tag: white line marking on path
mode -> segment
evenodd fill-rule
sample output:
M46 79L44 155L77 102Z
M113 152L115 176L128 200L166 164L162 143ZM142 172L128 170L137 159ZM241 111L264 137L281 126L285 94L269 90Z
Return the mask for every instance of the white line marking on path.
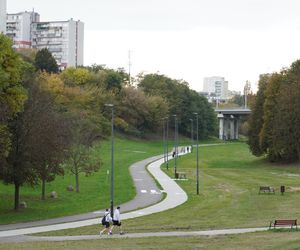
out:
M141 193L147 193L147 190L141 190Z

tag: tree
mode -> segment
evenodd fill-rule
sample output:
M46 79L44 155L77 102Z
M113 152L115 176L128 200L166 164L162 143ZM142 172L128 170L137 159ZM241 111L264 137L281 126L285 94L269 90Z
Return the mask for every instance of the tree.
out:
M128 123L142 133L145 133L146 131L155 132L159 130L161 126L161 118L167 116L168 107L166 101L162 97L158 96L151 96L147 95L140 89L130 86L122 89L121 94L121 99L119 116Z
M271 161L277 161L280 159L280 155L274 144L274 132L276 128L274 121L277 113L278 108L280 104L278 101L279 90L284 79L284 75L281 73L273 73L270 78L269 84L267 86L265 92L265 96L266 98L264 104L264 114L263 118L264 120L262 128L260 134L259 133L260 139L260 147L263 153L267 154Z
M252 114L249 121L249 143L250 149L254 155L260 155L265 154L271 162L277 162L281 161L286 162L292 162L300 160L300 130L298 125L300 121L300 117L297 111L300 109L300 60L293 62L290 68L284 69L279 73L274 73L270 75L265 75L260 78L259 87L255 102L252 108Z
M169 114L176 114L178 118L179 122L179 131L182 133L190 134L189 130L190 128L190 118L194 116L193 112L197 112L199 116L199 137L202 138L206 137L210 134L215 134L216 128L216 117L212 108L205 97L201 96L197 93L189 88L188 83L182 80L175 80L170 78L163 75L155 74L150 74L146 75L141 75L139 78L139 82L138 87L144 91L146 95L163 97L168 106L168 110Z
M71 173L75 176L76 189L76 193L80 191L79 182L79 177L80 173L85 173L86 177L92 174L93 172L97 172L100 168L100 161L96 161L91 158L91 151L90 147L83 145L73 145L70 150L69 153L69 161L67 165L67 169L69 169Z
M33 65L34 65L35 60L37 51L37 49L25 48L19 48L17 51L17 52L24 61L29 63Z
M8 122L20 112L23 108L24 103L27 99L27 95L25 90L22 86L22 67L23 63L20 58L12 48L12 42L9 38L2 34L0 34L0 179L6 179L6 171L5 169L7 165L6 158L9 154L11 150L12 146L12 136L8 126Z
M260 143L260 135L264 122L264 118L263 120L264 114L265 92L271 76L267 74L263 75L260 75L258 90L254 103L251 107L252 112L249 118L248 143L251 151L255 156L259 156L263 154Z
M56 175L63 175L64 171L61 164L66 156L70 141L70 135L67 118L57 110L59 110L53 95L49 92L43 89L42 86L35 84L31 89L33 102L30 102L31 110L34 110L28 123L32 123L31 128L35 135L35 137L30 137L33 141L28 141L31 149L31 160L37 174L42 183L42 199L45 199L46 182L54 181Z
M78 68L70 67L66 69L60 74L61 78L65 84L65 85L70 86L81 86L88 83L91 79L91 75L89 71L87 69L83 68Z
M63 173L59 165L66 152L65 150L68 144L68 135L66 131L64 121L57 112L53 97L47 92L42 90L35 82L27 85L28 93L28 99L24 106L24 110L12 119L9 125L12 141L11 145L11 150L6 160L6 164L2 167L3 179L6 184L11 183L15 185L15 207L16 211L19 207L20 187L26 183L33 186L38 184L40 178L43 184L43 199L45 196L45 182L54 179L55 175Z
M92 117L90 117L83 113L79 114L73 114L73 117L71 118L72 124L72 137L71 146L68 153L69 157L68 161L66 163L67 168L71 173L75 175L76 188L76 192L80 192L79 183L79 175L84 172L87 176L99 170L100 166L100 159L92 160L90 153L93 143L101 137L101 129Z
M55 59L52 55L47 48L46 48L39 50L36 54L35 61L34 63L37 70L49 72L47 73L58 73L59 69L57 63Z

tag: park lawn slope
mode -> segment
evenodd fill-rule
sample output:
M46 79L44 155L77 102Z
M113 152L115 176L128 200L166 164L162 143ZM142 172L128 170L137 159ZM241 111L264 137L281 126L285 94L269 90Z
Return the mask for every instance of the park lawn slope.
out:
M270 221L276 219L300 219L299 207L300 193L300 171L299 164L291 165L272 165L263 159L254 157L250 153L246 144L238 143L229 143L219 145L199 148L200 164L200 195L196 195L196 150L191 154L180 157L178 161L178 171L186 172L188 180L177 181L188 194L189 199L185 204L167 211L147 216L124 221L124 229L128 232L148 232L182 230L200 230L230 228L263 227L269 226ZM43 235L67 235L94 234L98 232L100 226L90 226L81 228L45 233ZM259 186L273 186L276 190L276 194L258 194ZM284 195L280 195L279 188L282 184L286 186L287 191ZM173 162L170 161L168 174L173 177Z
M109 203L110 197L110 181L109 172L111 165L111 145L110 141L105 141L100 145L96 145L92 151L94 155L100 155L102 163L100 170L90 176L86 177L85 174L81 174L79 179L80 189L79 193L66 191L67 186L72 185L75 187L75 177L67 173L65 176L59 176L52 182L46 184L47 200L41 201L41 186L34 187L26 186L21 187L21 200L27 203L28 208L17 212L13 211L14 193L14 186L0 183L0 224L6 224L18 222L32 221L70 215L93 211L106 208ZM120 204L128 201L134 198L135 194L135 190L132 179L129 172L129 166L137 161L142 160L151 156L161 154L162 150L161 142L154 141L130 140L120 138L115 140L115 192L118 194L115 199L116 204ZM58 199L51 199L50 196L51 191L56 191L58 195Z

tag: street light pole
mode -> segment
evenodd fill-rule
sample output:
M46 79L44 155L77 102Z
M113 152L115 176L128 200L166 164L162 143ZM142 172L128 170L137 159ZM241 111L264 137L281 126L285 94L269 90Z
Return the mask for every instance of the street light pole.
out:
M166 119L166 159L167 163L166 167L168 171L168 125L169 127L168 123L169 125L168 118L167 116Z
M173 115L175 119L174 120L174 146L175 154L173 154L174 156L174 176L176 180L177 176L177 115Z
M111 128L111 138L112 136L111 143L111 198L110 203L111 217L113 217L114 207L114 105L112 104L105 104L105 106L110 107L111 107L112 112Z
M196 158L197 157L196 178L196 192L198 196L199 194L199 151L198 153L199 149L198 133L198 113L194 113L196 116L196 125L197 131L196 135L197 145L197 151L196 156L197 154Z
M194 136L193 135L193 119L190 119L191 123L191 151L192 153L192 148L194 143L193 140Z
M165 133L166 135L165 130L165 118L162 119L163 123L163 143L164 157L164 164L166 161L166 149L165 136L166 138Z

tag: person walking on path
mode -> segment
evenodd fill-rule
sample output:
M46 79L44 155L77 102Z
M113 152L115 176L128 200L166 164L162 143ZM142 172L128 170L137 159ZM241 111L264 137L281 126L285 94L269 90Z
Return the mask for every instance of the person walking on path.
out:
M106 209L105 214L104 212L104 216L102 220L102 225L106 227L104 229L100 231L100 236L105 232L106 232L107 230L108 234L112 234L111 233L110 223L112 220L109 209Z
M114 226L118 226L119 228L119 233L122 235L123 234L121 225L120 210L120 206L119 206L115 209L114 213L113 218L112 222L113 220L113 224L110 231L110 234L112 234L112 229L113 231Z

